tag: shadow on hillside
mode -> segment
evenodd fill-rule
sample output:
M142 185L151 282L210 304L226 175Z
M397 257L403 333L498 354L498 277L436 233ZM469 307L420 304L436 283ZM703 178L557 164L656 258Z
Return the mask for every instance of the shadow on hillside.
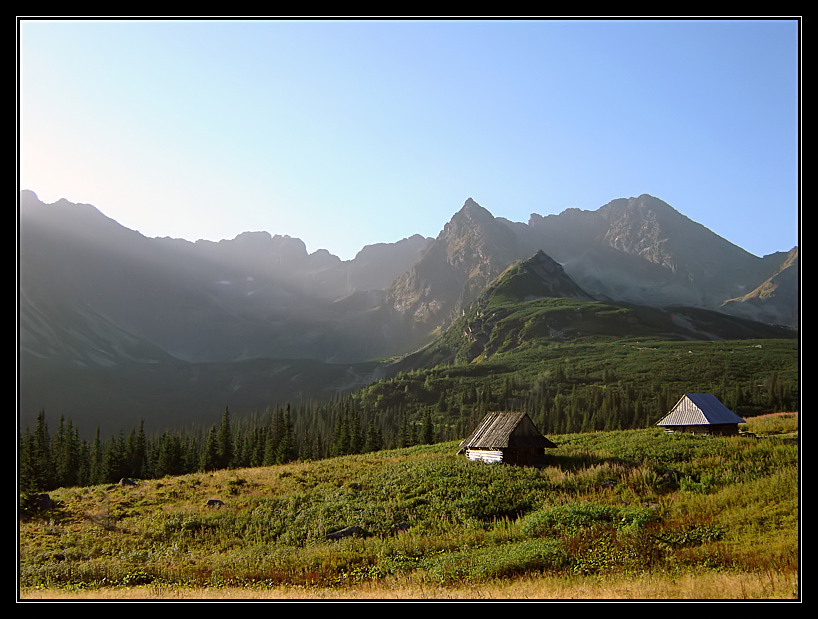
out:
M572 474L577 474L595 468L611 470L620 469L618 476L622 475L621 470L632 471L644 466L642 463L617 457L602 457L587 453L565 455L565 454L546 454L543 463L537 467L541 469L553 467ZM678 489L682 480L682 473L673 469L662 468L652 470L647 480L656 492L666 492ZM598 485L602 487L615 485L614 479L603 479L605 474L603 472Z
M616 465L630 468L638 466L637 462L631 461L617 457L601 457L590 453L572 454L550 454L546 452L543 462L538 468L551 467L556 467L566 471L573 472L592 467L604 465Z

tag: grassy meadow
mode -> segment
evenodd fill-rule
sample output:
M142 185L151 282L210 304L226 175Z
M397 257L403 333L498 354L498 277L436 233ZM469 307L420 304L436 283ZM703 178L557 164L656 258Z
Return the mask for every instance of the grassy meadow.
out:
M750 418L745 428L757 438L675 435L654 429L549 435L558 447L548 451L549 465L538 469L474 463L456 455L457 441L277 466L219 471L139 481L134 485L61 488L49 493L55 507L19 520L19 599L630 599L799 599L799 454L796 412ZM328 540L328 535L350 526L359 527L359 535ZM208 499L221 499L223 507L207 507Z

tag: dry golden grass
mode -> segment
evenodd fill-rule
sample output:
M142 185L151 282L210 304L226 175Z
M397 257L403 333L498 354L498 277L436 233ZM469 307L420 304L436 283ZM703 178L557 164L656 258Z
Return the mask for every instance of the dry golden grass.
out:
M346 588L294 587L281 587L266 589L242 588L192 589L169 587L135 587L77 591L53 590L36 590L24 592L20 599L31 600L190 600L288 600L292 601L365 600L399 601L404 600L524 600L528 601L549 600L798 600L798 573L786 572L750 574L716 573L672 577L652 575L629 578L614 577L529 577L489 584L461 587L430 587L405 579Z

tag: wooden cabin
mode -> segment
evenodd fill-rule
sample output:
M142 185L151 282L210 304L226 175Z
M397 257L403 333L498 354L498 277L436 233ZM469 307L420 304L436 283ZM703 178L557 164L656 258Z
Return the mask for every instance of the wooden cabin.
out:
M718 398L711 394L689 394L684 394L668 414L655 425L665 428L666 432L684 432L698 434L725 435L735 435L739 433L738 424L746 421L726 407Z
M542 465L545 459L544 449L557 447L554 443L542 435L525 412L494 412L486 415L469 436L461 442L458 454L465 454L469 460L527 466Z

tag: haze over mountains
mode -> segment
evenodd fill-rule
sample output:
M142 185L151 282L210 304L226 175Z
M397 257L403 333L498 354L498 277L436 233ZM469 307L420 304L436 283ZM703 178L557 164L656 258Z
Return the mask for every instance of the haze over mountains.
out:
M798 323L798 248L759 258L723 239L653 196L617 199L592 212L573 209L544 217L534 214L526 224L495 217L469 197L435 239L412 235L398 242L367 246L346 262L324 250L308 253L303 240L262 232L247 232L220 242L149 238L119 225L92 206L61 201L44 205L32 191L21 194L19 232L19 303L20 415L24 423L42 409L55 416L63 413L84 423L114 430L141 418L154 427L172 418L214 420L228 404L232 410L249 410L296 398L322 398L370 380L380 359L408 353L427 343L465 313L495 279L516 261L538 256L534 264L580 294L599 300L614 300L653 306L690 306L795 328Z

